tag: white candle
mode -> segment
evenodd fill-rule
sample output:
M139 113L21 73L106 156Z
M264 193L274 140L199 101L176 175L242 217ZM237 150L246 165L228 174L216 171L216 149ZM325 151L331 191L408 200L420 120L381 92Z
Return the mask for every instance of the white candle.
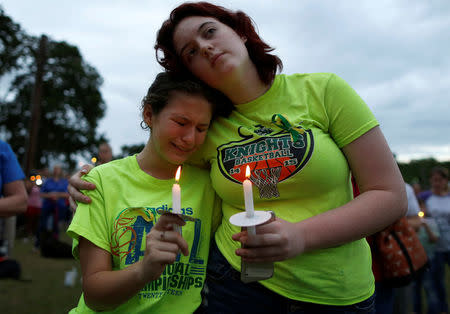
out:
M254 214L254 205L253 201L252 184L250 180L248 179L250 176L250 169L248 165L247 164L246 171L246 178L243 182L244 199L245 203L246 216L249 218L253 218ZM256 233L255 226L249 226L251 227L247 227L247 232L248 230L249 235L255 235Z
M173 184L172 191L172 213L175 214L181 214L181 188L179 184L178 183L180 177L181 169L181 165L180 165L177 170L175 177L175 181L177 181ZM182 227L176 224L173 225L173 230L181 234Z
M172 191L172 213L177 214L181 214L181 189L179 184L178 183L180 176L181 169L181 165L180 165L177 170L176 174L175 179L176 182L173 184Z

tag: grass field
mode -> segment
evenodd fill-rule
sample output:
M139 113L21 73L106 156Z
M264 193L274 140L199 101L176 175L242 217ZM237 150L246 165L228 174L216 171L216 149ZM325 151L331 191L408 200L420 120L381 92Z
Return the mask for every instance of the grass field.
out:
M60 259L44 258L36 252L32 252L32 244L29 242L25 243L22 239L16 239L15 246L13 252L13 257L20 262L22 269L22 276L24 280L20 281L12 280L0 280L0 314L26 314L30 313L45 314L57 314L66 313L76 305L81 294L80 271L78 263L73 259ZM76 267L78 275L74 287L69 287L64 285L65 273L74 267ZM447 269L447 286L450 287L450 269ZM63 240L70 243L70 239L65 236ZM447 292L450 301L450 288Z
M17 239L15 245L12 256L21 263L23 281L11 280L0 280L0 313L5 314L17 314L34 313L57 314L66 313L76 305L81 294L80 272L78 263L73 259L63 259L43 258L39 253L32 251L32 243L24 243L22 239ZM71 267L76 267L78 274L74 287L69 287L64 285L65 273L73 268ZM63 240L70 242L69 238Z

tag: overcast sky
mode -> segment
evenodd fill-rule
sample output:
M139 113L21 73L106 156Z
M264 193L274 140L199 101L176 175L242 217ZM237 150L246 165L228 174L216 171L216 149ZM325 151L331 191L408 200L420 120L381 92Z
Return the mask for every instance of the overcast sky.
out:
M400 161L429 157L450 161L450 0L376 0L341 0L229 0L211 2L244 11L253 18L263 39L271 45L284 63L283 73L333 72L345 79L362 96L377 118L392 150ZM100 0L56 1L46 0L2 0L0 4L8 15L28 33L37 36L45 34L55 40L64 40L80 49L84 59L98 70L104 80L101 91L107 106L106 117L100 122L100 130L111 142L114 153L119 153L122 145L140 144L147 140L148 133L139 128L140 119L139 104L155 75L162 70L155 60L154 45L157 30L173 8L182 2L166 0L151 1L137 0L110 1Z

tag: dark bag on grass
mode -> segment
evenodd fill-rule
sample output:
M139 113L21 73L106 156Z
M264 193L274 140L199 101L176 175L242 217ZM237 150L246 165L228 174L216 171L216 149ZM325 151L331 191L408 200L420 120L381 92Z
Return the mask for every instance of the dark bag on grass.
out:
M403 217L385 229L374 235L374 252L380 262L380 268L383 282L394 287L404 286L408 284L428 267L428 259L425 251L416 233L410 225L405 217Z
M41 245L40 243L41 254L43 257L56 258L69 258L69 259L73 258L72 251L72 246L69 244L60 241L54 237L52 233L48 231L43 231L45 232L41 232Z
M7 258L0 258L0 279L6 278L19 279L21 274L21 269L20 265L16 260Z

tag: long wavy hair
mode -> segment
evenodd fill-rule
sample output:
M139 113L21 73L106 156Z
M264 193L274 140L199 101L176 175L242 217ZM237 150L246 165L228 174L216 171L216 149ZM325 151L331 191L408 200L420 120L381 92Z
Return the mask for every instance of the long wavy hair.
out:
M169 72L174 73L178 75L189 76L190 72L183 63L181 57L177 55L173 41L173 34L178 24L186 17L195 16L211 17L216 19L222 23L227 25L231 28L241 37L245 37L247 40L245 44L247 48L251 61L255 64L259 77L264 84L269 84L274 80L277 70L281 71L283 66L282 61L275 55L269 53L275 49L264 42L257 33L250 17L241 11L234 12L222 7L206 2L187 2L177 7L171 12L170 16L162 25L157 34L157 38L155 46L157 62Z

